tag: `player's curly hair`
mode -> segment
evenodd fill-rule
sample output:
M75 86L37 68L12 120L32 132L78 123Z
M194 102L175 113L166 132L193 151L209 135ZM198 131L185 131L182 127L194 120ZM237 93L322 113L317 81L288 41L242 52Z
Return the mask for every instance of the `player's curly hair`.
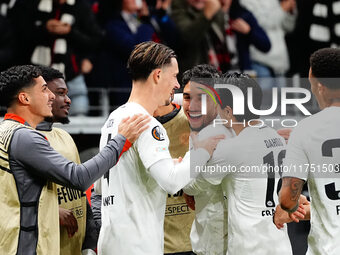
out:
M318 79L319 82L325 86L331 89L340 89L340 80L339 82L340 74L340 49L336 48L324 48L318 50L311 55L310 60L310 65L312 72L313 76Z
M0 105L3 106L9 107L12 103L16 96L23 88L31 86L35 84L34 78L41 76L41 71L37 66L29 65L23 65L21 66L15 66L8 69L0 73Z
M247 103L249 94L248 93L248 88L252 88L252 98L254 108L259 110L261 106L262 102L262 98L263 94L261 88L257 82L246 74L242 73L232 72L234 73L228 73L224 74L222 78L219 80L219 84L226 84L233 85L239 88L242 92L244 96L244 115L234 115L238 122L243 120L248 121L253 119L257 119L260 117L257 115L252 113L249 108ZM233 110L233 103L234 99L232 94L229 89L217 88L216 90L221 99L222 105L223 110L226 106L230 106Z
M197 65L190 69L184 72L182 78L182 86L186 86L190 80L200 84L212 86L214 85L215 79L220 78L221 73L217 70L214 66L206 64L199 64L201 65Z
M61 79L65 79L63 74L59 71L53 68L46 66L38 66L41 71L42 76L46 82L49 82L53 80L61 78Z

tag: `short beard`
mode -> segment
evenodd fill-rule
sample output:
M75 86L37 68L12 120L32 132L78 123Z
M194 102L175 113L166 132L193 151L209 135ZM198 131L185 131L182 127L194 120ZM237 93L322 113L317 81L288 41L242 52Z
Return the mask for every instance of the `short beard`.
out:
M67 124L71 122L70 121L68 117L62 117L64 118L59 118L55 119L55 123L56 122L63 124Z
M53 123L57 123L66 124L70 123L70 121L68 117L55 118L53 117L47 117L46 116L45 121Z
M189 124L191 131L198 132L202 130L205 126L203 125L198 128L194 128Z

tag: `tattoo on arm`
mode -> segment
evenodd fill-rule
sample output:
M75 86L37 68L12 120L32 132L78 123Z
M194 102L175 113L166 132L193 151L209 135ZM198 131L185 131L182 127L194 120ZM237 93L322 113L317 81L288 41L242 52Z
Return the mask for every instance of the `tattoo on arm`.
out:
M283 182L283 186L286 187L288 187L290 192L290 200L296 202L298 201L301 193L302 189L304 183L303 180L302 180L295 178L284 178Z
M299 200L303 185L304 182L302 180L294 178L292 178L291 181L291 200L297 202Z

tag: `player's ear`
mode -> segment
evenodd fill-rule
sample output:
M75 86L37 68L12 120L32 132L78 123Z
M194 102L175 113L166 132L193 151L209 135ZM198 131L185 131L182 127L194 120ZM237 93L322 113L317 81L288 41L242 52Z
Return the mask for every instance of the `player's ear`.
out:
M319 82L318 81L317 88L318 92L320 95L324 95L326 90L326 87Z
M228 119L231 119L233 116L233 111L231 107L230 106L226 106L225 108L226 114Z
M29 99L29 95L25 92L19 92L18 97L18 99L21 104L28 105L30 101Z
M152 71L152 77L155 84L158 84L161 77L161 72L163 71L159 68L156 68L156 69Z

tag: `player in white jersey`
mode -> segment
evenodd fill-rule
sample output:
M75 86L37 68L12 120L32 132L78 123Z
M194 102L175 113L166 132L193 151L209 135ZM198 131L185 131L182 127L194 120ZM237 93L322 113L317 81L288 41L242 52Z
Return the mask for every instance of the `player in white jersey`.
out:
M247 103L244 104L245 115L233 115L233 96L228 89L216 89L221 98L222 103L219 114L225 125L233 128L237 136L233 138L224 140L219 143L211 159L202 170L207 171L204 175L210 183L218 184L222 183L222 188L227 195L228 207L228 247L227 254L231 255L264 254L273 255L278 254L292 254L291 246L286 227L278 231L272 221L272 217L278 204L277 190L280 173L272 168L281 164L285 154L285 141L277 132L258 120L259 116L250 112ZM258 84L246 75L235 73L226 76L222 83L234 85L241 90L245 97L245 103L249 95L246 90L251 87L253 91L253 104L256 109L260 109L262 98L262 91ZM216 126L221 125L222 121L217 121Z
M284 172L283 185L280 194L281 207L292 213L298 205L298 199L304 182L308 180L308 185L311 198L310 210L311 228L308 239L308 247L307 254L312 255L319 254L336 255L340 254L340 168L340 93L340 49L332 49L328 48L319 50L313 53L310 59L310 68L309 77L312 92L316 98L321 109L320 112L301 121L291 134L288 142L287 153L284 165L290 171Z
M220 185L213 185L199 177L185 187L184 192L192 197L195 204L195 219L192 225L190 236L193 251L198 255L213 254L225 254L227 241L227 225L226 210L222 190ZM213 86L215 78L219 78L220 74L216 68L206 64L198 65L187 71L183 74L182 83L184 84L183 95L183 109L189 121L192 132L199 132L197 139L203 140L213 135L224 134L227 139L233 136L232 130L224 127L214 128L210 125L217 115L217 98L215 94L213 97L208 96L214 94ZM201 109L201 98L206 95L207 114L203 115Z
M102 194L102 224L98 248L99 254L119 254L158 255L163 254L163 226L167 193L174 194L191 181L190 174L190 159L187 153L181 163L175 164L168 151L169 141L165 129L156 119L152 118L148 129L142 133L138 140L132 146L130 152L124 153L117 165L108 172L101 180L101 192L96 188L96 194ZM152 115L158 106L169 104L172 90L180 87L177 81L178 67L175 54L169 47L153 42L146 42L136 46L129 59L128 64L132 77L133 85L129 101L124 105L112 112L102 129L101 147L105 145L107 140L116 133L117 126L124 117L138 113ZM193 152L198 154L199 162L209 159L219 139L225 136L215 137L213 142L207 140L198 147L205 147Z

